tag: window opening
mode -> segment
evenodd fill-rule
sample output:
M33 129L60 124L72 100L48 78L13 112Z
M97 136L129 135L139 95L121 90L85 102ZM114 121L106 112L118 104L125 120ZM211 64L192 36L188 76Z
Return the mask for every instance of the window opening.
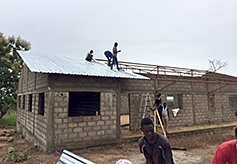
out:
M172 106L173 104L174 106L174 96L167 96L167 99L168 105Z
M32 112L32 94L30 94L29 97L28 107L28 111Z
M21 96L18 96L18 107L21 108Z
M25 109L25 95L23 95L23 103L22 108Z
M39 101L38 114L43 115L44 115L44 100L45 96L44 93L40 93L39 96Z
M183 107L182 98L182 94L178 94L178 106L181 110Z
M235 95L231 95L229 98L229 102L231 110L236 110L237 106L237 96Z
M210 100L210 105L211 109L215 109L215 95L211 95Z
M100 92L69 92L69 108L68 115L69 117L82 116L87 116L100 115Z

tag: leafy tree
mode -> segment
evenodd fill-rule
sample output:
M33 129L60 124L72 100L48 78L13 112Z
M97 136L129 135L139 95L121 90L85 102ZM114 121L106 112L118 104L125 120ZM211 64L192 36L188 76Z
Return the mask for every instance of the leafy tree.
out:
M8 37L9 38L4 37L3 33L0 33L0 86L0 119L6 114L9 109L15 109L16 105L16 101L17 93L16 95L17 84L21 73L22 65L23 67L23 62L19 55L17 51L28 51L31 47L30 43L24 40L19 37L15 38L14 36Z
M208 59L209 60L209 64L210 66L209 70L213 72L216 72L222 68L227 67L228 66L228 62L227 61L223 62L220 58L219 60L215 59L212 60Z

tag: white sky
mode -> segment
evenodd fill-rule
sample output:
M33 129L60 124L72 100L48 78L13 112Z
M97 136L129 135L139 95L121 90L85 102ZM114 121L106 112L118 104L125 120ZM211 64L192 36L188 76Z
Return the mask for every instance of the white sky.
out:
M31 42L33 52L44 54L72 55L84 58L89 50L93 49L95 58L105 58L103 52L108 49L111 50L115 41L119 43L119 48L123 51L118 54L118 60L126 61L196 69L207 70L209 67L208 59L220 59L229 63L228 67L217 72L237 76L237 1L235 0L115 0L10 0L0 0L0 31L6 36L18 36Z

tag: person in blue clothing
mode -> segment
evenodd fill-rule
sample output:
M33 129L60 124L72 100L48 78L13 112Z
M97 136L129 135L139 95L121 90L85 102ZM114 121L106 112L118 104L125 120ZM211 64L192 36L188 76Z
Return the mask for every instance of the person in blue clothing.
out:
M111 66L111 61L113 57L113 54L109 51L108 50L104 52L104 54L108 60L108 66Z
M156 99L154 104L153 107L154 110L158 110L158 112L160 116L162 124L165 125L163 124L162 113L163 108L162 104L161 93L156 93ZM159 122L158 123L159 125Z
M118 43L116 42L114 43L113 52L113 61L111 67L111 71L113 69L113 65L116 64L118 71L119 69L117 57L117 53L120 52L121 52L121 50L117 50Z

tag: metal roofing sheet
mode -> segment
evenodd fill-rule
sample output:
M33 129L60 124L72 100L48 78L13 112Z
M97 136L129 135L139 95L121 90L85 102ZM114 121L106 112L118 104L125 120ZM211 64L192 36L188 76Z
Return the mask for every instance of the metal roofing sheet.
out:
M144 79L150 79L148 78L131 72L125 71L118 71L115 67L112 71L105 63L97 61L93 61L89 62L84 59L82 59L78 57L72 56L50 55L43 55L38 53L24 52L20 52L20 56L21 56L23 60L32 72L50 73L65 74L77 75L92 76L108 77L123 78Z

